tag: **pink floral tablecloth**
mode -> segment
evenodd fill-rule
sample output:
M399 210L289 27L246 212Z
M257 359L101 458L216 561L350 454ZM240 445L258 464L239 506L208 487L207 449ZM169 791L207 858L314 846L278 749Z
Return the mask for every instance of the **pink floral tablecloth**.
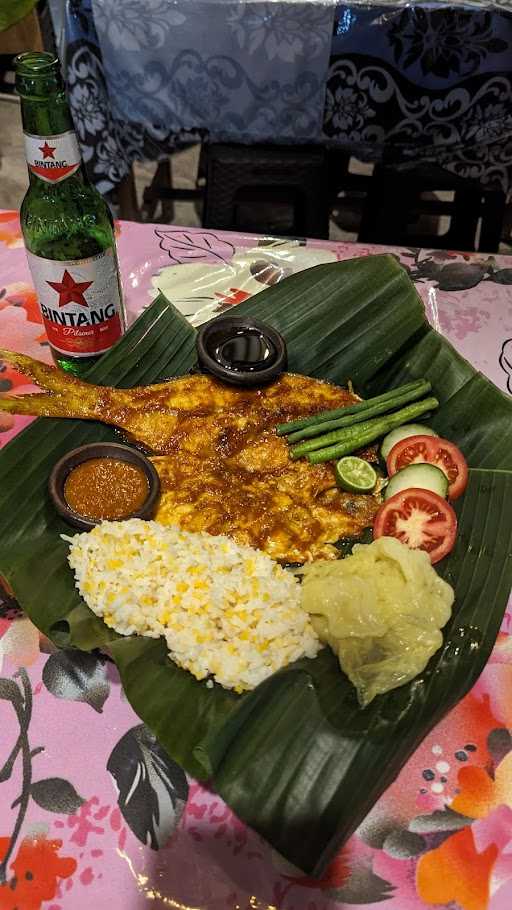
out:
M152 907L180 910L332 910L353 905L372 910L379 904L391 910L422 910L443 904L451 910L509 910L512 905L512 640L508 633L512 615L507 613L491 659L474 689L423 743L319 882L307 878L284 862L268 845L242 824L216 795L190 779L166 756L126 702L113 664L93 655L56 651L22 615L5 591L0 610L0 877L0 910L141 910ZM125 294L130 320L162 289L196 325L296 271L318 263L383 252L383 248L319 241L284 240L172 227L120 223L118 243ZM504 390L512 391L512 257L394 249L422 295L429 320L460 352ZM0 213L0 345L50 362L15 212ZM0 361L0 393L28 391L25 379ZM0 446L7 443L30 419L0 415Z

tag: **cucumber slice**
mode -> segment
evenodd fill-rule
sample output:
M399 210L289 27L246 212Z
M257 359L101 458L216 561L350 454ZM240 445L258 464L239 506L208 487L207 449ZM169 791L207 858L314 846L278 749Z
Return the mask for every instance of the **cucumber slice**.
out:
M389 453L395 444L402 440L414 435L422 435L437 436L438 434L428 426L417 424L407 424L389 432L384 438L381 445L381 455L385 461Z
M391 477L385 489L384 496L385 501L397 493L410 488L419 488L431 491L437 494L443 498L446 498L449 484L447 477L441 469L433 465L427 464L412 464L399 471Z

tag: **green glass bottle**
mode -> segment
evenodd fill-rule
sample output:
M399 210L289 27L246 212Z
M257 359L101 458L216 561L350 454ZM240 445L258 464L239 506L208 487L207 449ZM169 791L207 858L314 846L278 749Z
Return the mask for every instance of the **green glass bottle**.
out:
M112 216L105 201L88 180L83 166L61 77L58 58L51 53L27 52L16 58L16 87L20 100L30 185L21 206L21 226L32 276L37 293L42 316L54 360L63 369L80 375L118 340L125 330L126 322L121 293Z

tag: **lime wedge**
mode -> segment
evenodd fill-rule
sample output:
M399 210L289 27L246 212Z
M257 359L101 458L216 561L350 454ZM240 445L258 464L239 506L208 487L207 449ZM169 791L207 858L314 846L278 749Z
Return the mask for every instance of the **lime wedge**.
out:
M339 460L336 465L335 470L336 480L339 487L344 490L359 493L370 493L374 488L377 481L377 475L374 469L367 461L355 456L348 456Z

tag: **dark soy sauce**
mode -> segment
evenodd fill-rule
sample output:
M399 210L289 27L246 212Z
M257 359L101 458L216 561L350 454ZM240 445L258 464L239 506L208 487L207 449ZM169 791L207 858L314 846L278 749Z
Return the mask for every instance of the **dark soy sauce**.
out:
M276 348L269 338L256 329L241 328L220 341L216 346L214 352L215 359L223 366L236 372L252 372L264 369L271 365L277 354Z

